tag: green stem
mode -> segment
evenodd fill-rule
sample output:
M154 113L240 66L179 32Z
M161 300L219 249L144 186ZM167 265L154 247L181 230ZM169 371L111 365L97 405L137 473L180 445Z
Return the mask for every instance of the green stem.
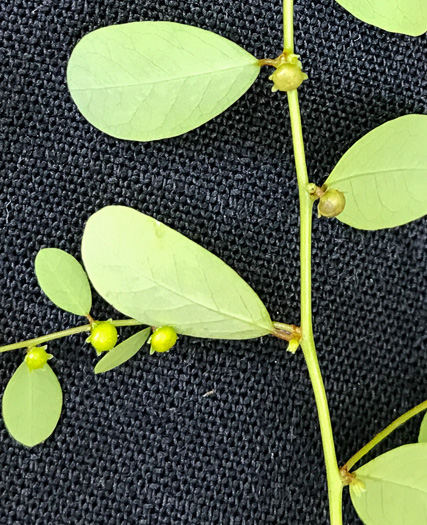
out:
M332 428L326 394L316 352L312 328L311 272L311 257L312 211L313 202L306 189L308 178L305 159L300 112L297 91L288 92L288 98L293 140L295 162L299 189L300 211L300 254L301 276L301 324L302 338L300 342L306 362L313 389L318 412L327 475L331 525L342 525L342 494L343 484L336 457Z
M91 324L86 324L80 326L42 336L39 337L0 347L0 353L35 346L54 340L85 332L89 332L91 328ZM133 326L142 325L142 323L133 319L127 319L123 320L111 321L117 327Z
M343 466L343 470L350 471L356 463L357 463L378 444L386 438L390 434L400 426L421 412L427 410L427 400L426 400L402 415L378 434L368 443L364 447L351 457L349 461Z
M309 182L308 177L305 156L300 110L297 90L287 92L291 124L295 162L299 192L300 210L300 254L301 276L301 325L302 337L300 342L306 362L314 393L318 414L327 475L331 525L342 525L342 496L343 482L337 462L331 422L325 389L316 353L312 327L311 269L312 210L313 201L306 189ZM283 0L284 24L284 46L287 52L294 53L293 34L293 0Z
M293 0L283 0L283 25L284 45L284 49L290 53L294 53L294 22L293 18L294 4Z

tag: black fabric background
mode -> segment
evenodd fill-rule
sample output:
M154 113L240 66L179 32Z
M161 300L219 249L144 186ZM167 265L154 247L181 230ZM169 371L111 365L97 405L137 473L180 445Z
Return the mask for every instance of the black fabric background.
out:
M278 0L218 1L58 0L2 0L0 8L0 226L1 345L75 325L79 320L56 309L38 289L32 263L39 248L50 246L60 247L79 257L80 234L89 215L112 202L132 206L167 223L223 258L256 289L276 321L298 322L298 218L297 193L285 96L271 93L266 68L252 89L227 112L195 131L171 140L145 144L115 140L93 129L78 113L66 89L65 69L72 48L85 33L101 26L139 20L173 20L207 28L235 41L259 57L276 56L281 52L281 4ZM323 459L315 406L302 354L289 355L280 341L270 338L243 342L207 341L182 337L173 353L149 356L147 349L119 370L96 378L91 371L97 357L84 342L84 335L48 345L55 358L52 365L64 389L64 409L58 428L48 441L30 451L14 443L0 422L0 524L64 524L328 524L327 497ZM424 344L426 267L425 220L389 231L358 232L334 220L315 220L313 253L315 333L329 399L340 464L402 412L427 398L427 358ZM300 91L309 170L313 181L321 184L345 150L367 131L390 119L412 112L425 113L426 39L389 34L357 21L331 0L296 1L296 46L310 79ZM417 439L419 416L378 447L378 453ZM22 358L21 351L1 355L0 378L1 392ZM345 492L344 524L360 523ZM96 318L117 315L97 297L93 311Z

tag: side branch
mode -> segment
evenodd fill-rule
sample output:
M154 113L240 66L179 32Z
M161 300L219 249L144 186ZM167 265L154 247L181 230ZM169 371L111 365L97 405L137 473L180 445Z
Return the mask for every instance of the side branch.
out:
M426 400L402 415L393 422L377 435L360 450L350 458L350 459L341 469L342 472L349 472L357 462L358 462L378 444L387 437L400 426L421 412L427 410L427 400Z
M89 332L91 329L91 324L87 324L57 332L31 339L7 345L0 347L0 353L26 348L30 348L50 341L66 337L80 333ZM112 321L113 325L117 327L136 326L145 324L133 319Z

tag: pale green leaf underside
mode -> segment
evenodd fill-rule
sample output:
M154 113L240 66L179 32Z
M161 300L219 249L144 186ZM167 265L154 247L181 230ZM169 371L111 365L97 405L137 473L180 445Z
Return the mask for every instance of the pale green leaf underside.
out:
M3 396L2 405L3 418L7 429L15 440L29 447L35 446L48 438L56 428L62 409L62 390L56 376L48 364L41 369L30 371L27 365L24 361L17 369L7 385Z
M421 443L427 443L427 413L426 413L422 421L419 434L418 441Z
M39 251L35 260L35 271L40 286L43 291L52 302L60 308L71 313L84 316L89 314L92 304L92 297L89 282L86 274L82 266L73 256L62 250L54 248L47 248Z
M201 125L221 113L245 93L258 76L260 68L257 63L257 59L236 44L214 33L194 27L170 22L135 22L126 24L109 26L89 33L77 45L73 51L68 64L67 79L70 92L81 113L97 128L117 138L141 141L148 141L180 135Z
M255 338L271 332L273 328L268 312L258 296L238 274L216 256L177 232L150 217L130 208L119 206L108 206L91 216L85 228L82 244L82 255L85 266L92 283L101 296L121 312L151 326L172 325L178 333L197 337L237 339Z
M375 230L399 226L424 216L427 212L427 115L407 115L388 122L374 129L353 145L342 157L326 181L326 186L337 189L345 193L346 201L345 209L337 218L341 221L358 229Z
M121 365L133 357L141 348L145 344L150 334L151 330L150 326L127 339L108 352L106 354L97 364L94 369L95 374L103 373L111 370Z
M400 447L378 457L356 471L356 475L365 485L365 492L360 492L350 484L350 493L353 504L359 516L366 525L419 525L427 523L427 443L419 443Z
M427 4L426 0L337 0L337 2L356 17L365 22L374 25L387 31L406 34L413 36L418 36L427 31Z

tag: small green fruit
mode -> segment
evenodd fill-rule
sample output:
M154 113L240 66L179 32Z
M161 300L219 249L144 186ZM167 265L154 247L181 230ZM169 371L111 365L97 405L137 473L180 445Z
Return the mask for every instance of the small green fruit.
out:
M43 368L47 361L53 357L52 355L46 352L47 345L42 347L36 347L29 349L25 357L25 361L30 371L38 369Z
M177 340L177 335L174 329L170 326L164 326L156 329L153 333L150 339L151 347L150 353L159 352L161 353L169 351L175 344Z
M296 64L285 63L277 68L274 72L269 78L274 84L272 91L276 91L278 90L288 92L297 89L308 76L302 72L301 68Z
M335 189L328 189L320 198L318 208L318 215L330 218L335 217L338 215L344 210L346 202L344 194L340 191Z
M91 332L91 334L87 340L88 343L89 341L98 353L108 351L112 349L116 344L118 337L117 331L116 327L112 324L111 320L107 320L109 321L105 321L94 323Z

